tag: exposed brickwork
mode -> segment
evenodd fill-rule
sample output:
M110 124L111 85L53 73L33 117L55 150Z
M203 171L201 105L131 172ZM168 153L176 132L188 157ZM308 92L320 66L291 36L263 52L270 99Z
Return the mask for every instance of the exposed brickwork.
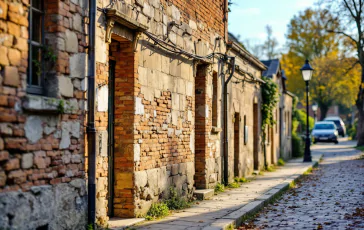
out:
M53 0L44 1L45 19L44 35L45 39L45 46L53 48L51 52L57 57L56 65L52 67L45 67L46 82L44 95L53 97L50 101L59 105L50 113L44 112L40 102L44 99L40 96L27 93L27 69L31 63L28 63L29 1L0 0L0 48L1 52L0 65L0 188L0 199L4 206L15 193L22 193L24 197L23 203L33 199L38 186L45 186L43 191L50 191L38 195L41 200L50 194L54 194L67 187L74 198L61 196L57 198L62 202L75 202L74 197L80 199L79 204L84 206L79 208L72 218L79 223L67 224L68 228L78 228L79 224L84 224L86 211L85 193L78 192L71 189L72 184L77 182L77 186L84 191L86 181L77 178L85 178L84 156L85 146L83 130L84 117L84 94L81 90L79 82L86 76L74 77L70 67L70 57L84 51L85 34L83 28L76 29L75 24L65 23L71 20L77 15L82 18L86 10L68 1ZM74 206L58 208L57 203L47 206L50 216L57 215L62 216L75 210ZM20 214L25 221L31 221L25 218L35 218L28 215L24 215L23 204L17 206L6 206L1 214L6 216L8 211L16 214L15 219ZM47 222L49 226L60 225L59 219L50 219L46 216L42 216L40 221L29 222L29 227L35 229ZM0 226L7 228L19 228L24 227L24 223L6 222L7 218L1 217ZM65 41L65 34L67 30L76 36L76 41ZM70 83L67 96L63 91L62 79ZM67 46L75 46L75 50L66 49ZM58 80L51 83L51 79L61 79L58 84ZM39 205L35 200L34 206ZM56 208L58 213L54 213Z

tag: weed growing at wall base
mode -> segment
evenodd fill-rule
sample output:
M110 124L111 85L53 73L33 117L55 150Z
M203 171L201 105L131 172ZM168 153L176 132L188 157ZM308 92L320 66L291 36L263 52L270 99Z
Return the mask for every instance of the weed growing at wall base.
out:
M184 209L190 207L190 205L186 199L178 195L178 194L177 190L173 187L171 187L170 190L170 198L167 200L166 201L167 207L168 205L169 210L177 210Z
M224 192L225 188L223 184L218 183L218 185L217 183L214 189L215 194L222 192Z
M146 217L144 217L148 220L150 220L159 219L168 216L169 212L169 209L166 203L162 202L158 203L156 203L152 204L152 205L148 212Z
M284 166L285 165L285 161L281 158L279 158L278 163L279 166Z
M237 182L233 182L227 185L229 186L227 187L232 188L239 188L240 186L241 185Z

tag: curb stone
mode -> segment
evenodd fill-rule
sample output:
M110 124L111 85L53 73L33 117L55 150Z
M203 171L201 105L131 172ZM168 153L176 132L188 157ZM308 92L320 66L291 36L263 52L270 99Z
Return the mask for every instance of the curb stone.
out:
M312 164L305 167L302 173L300 174L293 175L289 177L284 181L280 184L273 187L262 195L246 205L239 209L219 219L212 223L208 226L204 227L203 230L224 230L231 229L231 226L240 226L243 222L256 213L271 202L272 202L283 193L288 190L291 184L299 180L304 174L304 173L313 168L318 166L319 162L322 158L322 154L314 157Z

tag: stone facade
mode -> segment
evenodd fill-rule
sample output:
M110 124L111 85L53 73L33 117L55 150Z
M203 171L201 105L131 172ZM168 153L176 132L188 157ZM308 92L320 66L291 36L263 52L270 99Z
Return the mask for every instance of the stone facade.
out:
M225 1L204 1L200 0L190 1L187 8L186 1L118 1L111 5L106 1L99 1L98 7L105 9L105 13L98 11L97 28L97 81L105 88L104 97L101 90L97 89L97 105L107 105L110 101L107 96L109 90L114 96L113 105L102 109L98 108L97 116L99 120L98 129L99 144L97 184L97 216L99 224L105 225L109 215L124 217L140 216L145 214L152 203L168 196L170 187L175 187L181 196L192 197L194 186L199 187L194 183L195 170L208 170L205 164L194 164L197 157L199 137L196 135L195 124L199 121L194 110L198 109L207 123L212 121L207 111L210 107L208 99L196 105L195 91L196 77L202 66L206 66L205 76L209 75L208 69L217 69L217 62L204 63L187 55L177 55L151 39L151 36L192 54L203 56L216 52L225 52L225 35L227 26L224 13ZM107 143L102 141L110 123L110 119L114 119L114 127L113 170L109 164L111 155L107 155ZM115 62L114 81L115 87L110 90L109 73L111 62ZM113 186L109 184L108 178L112 172L114 176ZM107 115L110 109L114 109L113 118ZM210 180L217 184L217 174ZM205 85L204 89L212 90L211 85ZM114 195L112 200L109 195L111 190ZM212 84L211 79L207 79L207 84ZM146 29L146 33L139 32ZM211 125L207 129L211 132Z
M87 201L84 162L84 107L85 99L81 84L85 76L84 70L85 66L74 65L85 60L84 48L85 36L83 20L85 14L84 1L62 1L56 0L44 1L43 7L44 15L43 47L57 58L54 63L43 62L46 87L41 95L35 95L28 92L27 81L27 68L35 62L28 62L29 48L28 44L30 23L29 18L29 1L0 0L0 48L1 52L0 65L0 195L0 226L6 229L36 229L40 228L59 229L81 229L86 225L87 207Z
M106 226L110 216L132 217L145 215L153 202L168 198L171 187L175 188L180 196L191 198L195 189L212 188L223 182L224 169L229 172L229 183L236 176L245 176L265 166L260 141L260 116L261 95L260 88L262 72L266 67L238 45L229 41L227 34L227 1L185 0L164 1L158 0L129 0L119 1L97 0L98 8L96 22L96 110L95 114L96 138L96 210L97 224ZM30 229L42 228L57 229L81 229L86 225L87 203L86 185L87 171L86 127L87 57L87 41L88 5L86 0L56 0L44 1L44 44L45 66L39 74L44 74L44 87L41 93L34 94L27 88L27 73L34 64L34 58L27 57L31 49L28 45L30 26L29 0L0 0L0 50L2 54L0 58L0 209L5 211L0 213L0 225L12 229L21 228L27 222ZM236 57L237 70L228 87L228 138L229 146L228 169L223 168L223 133L222 88L232 68L224 58L224 54ZM285 101L285 108L288 118L290 108ZM247 72L252 80L246 81Z
M262 100L261 96L260 85L265 83L261 79L263 70L267 69L263 64L234 41L232 41L231 46L230 55L236 56L236 65L238 66L232 79L229 85L228 94L229 113L228 114L229 146L229 178L231 181L235 177L244 177L252 174L254 170L259 170L264 169L264 157L261 144L261 106Z

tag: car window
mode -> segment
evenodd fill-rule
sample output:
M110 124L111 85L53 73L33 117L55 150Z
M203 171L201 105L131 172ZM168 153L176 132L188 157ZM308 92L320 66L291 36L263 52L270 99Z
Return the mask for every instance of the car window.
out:
M335 129L335 126L332 124L316 124L314 128L314 129L319 130L331 129Z

